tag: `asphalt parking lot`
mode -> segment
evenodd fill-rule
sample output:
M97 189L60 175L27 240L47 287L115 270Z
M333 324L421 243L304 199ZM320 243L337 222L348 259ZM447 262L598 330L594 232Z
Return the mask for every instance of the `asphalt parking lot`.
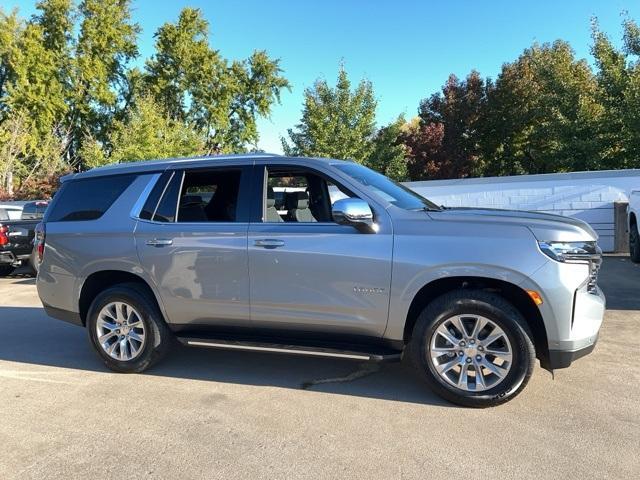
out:
M0 280L0 478L249 478L253 479L396 478L444 479L486 477L503 478L637 478L640 473L640 370L634 361L640 356L640 267L621 257L606 257L600 282L608 298L608 310L595 353L556 373L555 378L538 367L528 388L512 402L497 408L482 410L460 409L432 395L402 363L372 367L348 361L266 354L180 348L147 374L124 375L107 372L90 347L84 330L46 317L37 298L34 279L19 274Z

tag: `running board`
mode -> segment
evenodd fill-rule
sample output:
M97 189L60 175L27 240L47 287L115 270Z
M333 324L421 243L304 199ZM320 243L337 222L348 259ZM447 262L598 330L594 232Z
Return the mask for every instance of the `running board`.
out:
M177 336L178 340L184 345L189 346L215 348L220 349L264 352L339 358L364 361L371 361L382 362L399 361L401 357L401 352L393 351L379 351L375 352L362 350L357 350L330 348L319 346L267 343L252 341L241 341L225 339L212 339L183 337Z

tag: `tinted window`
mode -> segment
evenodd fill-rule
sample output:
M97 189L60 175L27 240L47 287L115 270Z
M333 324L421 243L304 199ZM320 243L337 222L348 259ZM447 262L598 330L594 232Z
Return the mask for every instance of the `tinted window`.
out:
M175 220L178 197L182 181L182 173L175 172L173 175L163 194L160 202L153 218L154 221L163 222L174 222Z
M139 218L146 220L151 220L153 216L161 196L164 192L167 185L167 182L171 180L175 174L174 172L165 172L157 181L140 213Z
M22 213L21 218L24 220L38 220L43 218L46 209L48 205L48 202L40 201L38 202L32 202L25 204Z
M5 221L9 220L9 217L8 213L5 209L1 209L0 207L0 221Z
M178 222L235 222L237 218L239 191L240 192L241 170L213 170L211 171L192 171L185 174L179 201Z
M114 176L84 179L66 182L57 196L59 196L52 206L52 210L48 218L49 222L62 221L78 221L95 220L102 216L133 181L136 175L120 175Z
M347 190L321 175L299 167L290 167L267 167L267 189L263 196L263 221L270 222L295 222L302 223L325 222L333 222L331 211L332 204L339 199L355 196ZM273 194L273 201L270 200Z

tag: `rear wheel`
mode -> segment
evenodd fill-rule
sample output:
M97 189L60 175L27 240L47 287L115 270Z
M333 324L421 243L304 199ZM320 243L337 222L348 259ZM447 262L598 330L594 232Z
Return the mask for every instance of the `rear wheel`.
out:
M97 296L92 303L87 316L87 329L91 343L107 367L114 371L126 373L142 372L162 358L170 346L172 336L152 296L140 285L133 283L127 283L108 288Z
M11 274L14 271L15 267L11 265L0 265L0 276L7 276Z
M486 407L498 405L515 397L527 384L535 365L535 351L527 324L520 313L508 302L496 294L475 290L460 290L448 293L436 299L424 309L417 321L408 347L408 356L418 372L435 393L456 404L472 407Z
M638 228L637 224L633 223L630 226L629 238L630 256L631 260L635 263L640 263L640 236L638 232Z
M34 276L37 276L39 268L39 263L37 257L36 251L34 250L30 256L28 262L27 260L27 265L31 274Z

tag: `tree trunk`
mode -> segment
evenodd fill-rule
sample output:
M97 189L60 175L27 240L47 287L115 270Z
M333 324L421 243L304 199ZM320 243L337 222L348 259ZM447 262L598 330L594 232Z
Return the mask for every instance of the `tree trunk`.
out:
M7 192L8 196L13 197L14 192L13 191L13 172L10 170L8 170L5 177L5 191Z

